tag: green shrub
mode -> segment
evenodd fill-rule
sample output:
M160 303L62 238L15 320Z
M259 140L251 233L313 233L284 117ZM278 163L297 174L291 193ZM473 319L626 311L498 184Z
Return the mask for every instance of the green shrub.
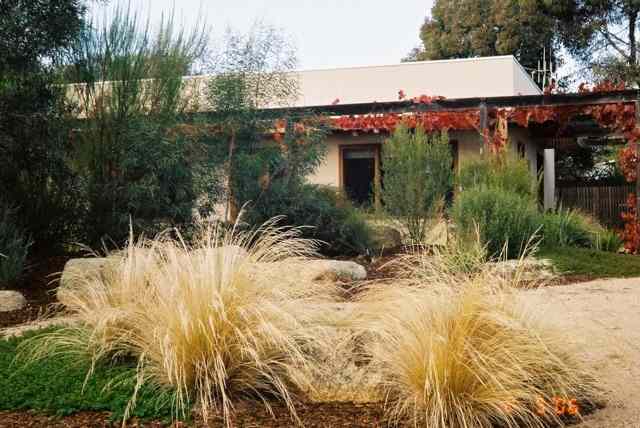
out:
M454 223L462 234L472 234L477 226L479 230L482 244L486 245L490 256L498 256L506 244L506 256L510 258L518 257L525 248L532 237L538 231L540 218L536 204L524 196L496 187L477 186L461 192L455 200L451 212Z
M16 211L7 204L0 202L0 289L8 283L16 280L22 273L24 269L29 248L31 244L30 240L26 238L25 233L17 224L15 218Z
M300 184L293 186L271 186L267 194L247 207L247 211L244 220L251 225L258 225L275 216L284 216L283 224L294 226L309 226L302 230L304 238L321 240L327 244L321 247L321 252L330 255L362 254L370 247L371 239L371 232L363 216L350 202L346 197L332 188L308 184Z
M545 245L565 247L566 246L589 247L594 245L594 241L602 228L595 220L575 210L569 210L561 209L555 212L547 212L542 215L542 228L543 242Z
M97 246L105 239L119 243L125 241L130 222L136 232L155 233L157 224L173 225L190 221L198 197L205 193L198 188L196 173L207 156L205 147L184 136L180 129L188 100L181 96L187 82L182 78L204 52L207 41L206 31L198 27L190 33L178 28L170 16L153 29L144 25L136 14L118 5L109 20L91 25L75 41L64 60L70 64L65 73L68 80L75 84L73 98L77 103L74 113L87 119L78 122L72 134L74 151L72 162L75 172L82 177L82 189L87 201L84 225L86 236L83 242Z
M608 229L604 229L596 234L595 238L594 243L595 248L602 251L611 252L618 252L623 245L623 241L619 233L613 230Z
M407 227L411 241L420 242L424 239L426 226L442 207L445 197L452 189L453 176L451 151L446 133L439 135L427 135L419 126L413 135L406 126L399 126L382 147L382 161L384 176L384 185L381 190L382 199L387 212L396 217Z
M464 190L470 189L477 186L494 187L500 188L526 197L537 198L537 182L533 179L526 160L508 153L498 155L489 155L470 160L462 164L457 182L459 186Z

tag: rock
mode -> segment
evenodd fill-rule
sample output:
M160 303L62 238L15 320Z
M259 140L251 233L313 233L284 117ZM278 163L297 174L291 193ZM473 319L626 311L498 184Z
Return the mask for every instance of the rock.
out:
M60 289L72 285L78 281L82 281L90 277L97 277L101 275L109 259L105 258L93 257L95 258L84 258L70 259L65 265L60 280Z
M527 257L521 260L510 260L502 261L490 264L496 273L507 276L512 277L516 275L516 273L520 273L522 281L543 281L553 279L555 276L554 267L550 260L546 259L539 259L532 257Z
M87 279L98 278L110 267L115 267L117 262L127 255L125 251L118 251L107 257L79 258L69 260L65 265L60 280L60 285L58 289L58 293L66 288L75 284L86 282ZM209 257L219 257L223 254L230 257L241 259L248 255L247 251L243 248L235 245L209 249L196 249L192 254ZM140 254L141 249L137 249L135 253ZM141 253L145 255L150 253ZM60 294L58 294L59 299L60 301Z
M371 239L372 251L397 248L402 245L402 233L396 228L387 224L375 223L370 223L369 225L371 232Z
M351 281L362 280L366 279L367 275L366 269L360 264L350 261L326 260L316 260L304 261L306 267L313 272L313 280L327 279L332 280Z
M0 290L0 312L6 312L19 310L25 307L27 303L25 298L20 292L11 290Z

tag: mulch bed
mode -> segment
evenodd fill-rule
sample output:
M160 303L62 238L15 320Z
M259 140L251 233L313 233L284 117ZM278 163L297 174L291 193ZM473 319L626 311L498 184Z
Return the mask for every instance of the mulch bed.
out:
M42 258L34 258L28 264L28 269L25 275L17 282L8 286L7 288L21 292L25 297L27 301L27 306L21 310L6 312L0 312L0 328L8 327L32 321L38 318L39 316L52 310L51 305L57 303L55 293L55 289L58 284L58 274L62 271L65 264L69 259L78 256L67 255L62 256L53 256Z
M384 426L381 406L373 404L339 403L307 403L296 408L299 417L305 427L316 428L341 427L353 427L372 428ZM67 428L104 427L115 428L121 426L121 421L109 421L109 414L104 412L79 412L72 415L62 417L45 415L32 412L8 412L0 411L0 428L18 427L45 428ZM252 427L268 428L299 427L291 418L286 408L274 405L272 410L274 414L270 415L260 404L252 405L242 404L237 407L232 426L245 428ZM124 426L131 427L149 428L172 427L204 427L221 428L226 427L220 415L210 417L206 424L202 419L195 418L191 423L177 423L173 424L156 421L145 421L131 420Z

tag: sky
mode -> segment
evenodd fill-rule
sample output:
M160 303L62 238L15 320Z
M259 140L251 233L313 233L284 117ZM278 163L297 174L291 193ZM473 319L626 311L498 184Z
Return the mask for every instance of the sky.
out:
M163 12L174 10L175 18L188 28L203 19L211 26L214 40L222 38L227 28L246 33L256 21L282 29L296 47L300 69L309 69L398 63L413 48L419 45L420 41L418 36L420 27L431 8L433 0L210 0L130 0L132 9L138 10L145 16L149 15L151 22L157 22ZM98 17L104 16L104 7L94 6L92 13ZM108 7L112 7L118 0L113 0Z

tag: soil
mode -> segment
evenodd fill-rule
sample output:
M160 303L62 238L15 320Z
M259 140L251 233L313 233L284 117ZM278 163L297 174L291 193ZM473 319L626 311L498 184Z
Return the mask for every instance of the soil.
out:
M28 268L26 274L17 282L9 285L8 289L16 290L22 293L25 297L27 301L26 307L16 311L0 312L0 328L8 327L21 324L32 321L44 314L49 313L55 310L54 304L58 302L55 296L55 289L58 285L58 277L65 264L73 256L69 255L63 256L52 256L44 258L34 259L27 264Z
M297 413L306 428L326 428L353 427L372 428L384 426L381 406L373 404L341 403L313 404L297 405ZM102 412L80 412L69 416L61 417L50 416L29 412L0 412L0 428L30 427L34 428L47 427L55 428L116 427L122 426L121 421L109 421L109 414ZM236 410L236 415L233 421L233 426L247 428L251 427L270 428L299 427L296 423L292 420L286 408L279 406L273 406L273 415L269 414L261 405L251 406L240 404ZM213 415L206 423L201 419L196 419L187 425L182 423L170 424L159 421L148 421L142 422L133 419L127 423L127 427L143 427L147 428L166 427L204 427L219 428L226 427L220 415Z

